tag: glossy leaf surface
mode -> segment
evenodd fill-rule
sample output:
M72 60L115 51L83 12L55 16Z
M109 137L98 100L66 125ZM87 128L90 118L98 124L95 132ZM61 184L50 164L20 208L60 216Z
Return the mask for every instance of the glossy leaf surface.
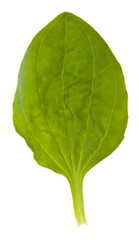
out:
M34 153L34 158L39 165L50 169L65 176L69 182L72 192L75 214L79 225L86 222L83 203L82 188L83 179L88 170L112 153L122 141L127 123L127 94L124 81L123 73L119 64L106 43L94 29L84 21L71 13L63 13L59 15L36 35L30 44L26 52L21 65L18 78L18 83L15 95L13 107L13 118L15 129L25 140L27 144Z

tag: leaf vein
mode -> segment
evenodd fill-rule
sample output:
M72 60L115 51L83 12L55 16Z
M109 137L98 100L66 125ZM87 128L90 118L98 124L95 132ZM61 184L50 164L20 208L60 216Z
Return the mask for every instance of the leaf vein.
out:
M78 166L78 171L80 168L80 166L82 158L84 148L87 134L88 127L89 121L90 111L91 105L91 101L93 93L93 87L95 80L95 59L93 47L91 43L90 39L87 33L83 27L81 25L73 16L72 14L71 16L74 20L75 21L76 21L79 26L85 34L88 40L91 50L92 53L94 66L93 67L93 77L91 89L90 100L88 110L88 115L87 119L85 132L84 134L82 147L79 161Z
M69 137L67 123L65 110L65 106L64 93L64 87L65 89L64 84L64 67L66 52L66 14L65 16L64 27L65 35L64 33L65 37L65 46L64 50L65 48L63 60L62 73L62 92L63 106L64 110L63 108L64 118L66 128L66 132L68 143L69 152L72 165L73 169L74 172L74 166L71 152L70 148Z
M61 149L56 138L55 134L54 134L50 125L50 123L46 117L43 109L41 101L40 90L38 78L39 78L38 73L38 65L39 53L42 45L45 39L48 32L47 30L46 33L40 44L38 51L37 60L37 78L38 92L40 104L41 110L44 116L44 118L46 122L47 123L50 130L53 136L60 151L64 160L65 160L65 162L70 172L71 172L70 166L69 165L64 155L63 154ZM51 28L49 30L53 27L54 23Z
M100 148L105 138L106 137L110 127L113 114L117 99L117 85L116 80L114 77L115 87L115 98L113 106L111 113L109 122L105 133L99 144L97 148L94 152L93 154L86 162L83 169L82 168L82 173L84 171L85 167L89 162L93 157L94 159L94 157ZM108 51L107 53L109 54Z
M67 174L67 173L63 167L55 161L52 157L43 146L40 142L33 134L30 128L28 120L26 114L25 114L22 102L21 93L21 84L20 82L20 86L19 90L20 90L19 94L20 98L20 102L23 114L25 118L29 131L34 138L35 140L40 146L44 151L56 165L65 173L65 176L69 177L70 180L70 178L69 174Z

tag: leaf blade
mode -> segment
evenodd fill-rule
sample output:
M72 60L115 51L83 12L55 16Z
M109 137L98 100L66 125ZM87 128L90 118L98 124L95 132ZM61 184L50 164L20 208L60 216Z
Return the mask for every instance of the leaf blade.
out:
M83 203L82 188L82 184L84 176L89 170L115 150L123 140L128 118L127 107L127 93L125 85L124 78L120 65L108 46L96 31L88 24L78 17L70 13L63 13L59 15L36 35L29 46L22 61L18 78L18 83L13 105L13 120L16 130L25 140L27 144L34 153L34 158L39 164L65 176L68 180L71 188L75 214L79 224L86 223Z

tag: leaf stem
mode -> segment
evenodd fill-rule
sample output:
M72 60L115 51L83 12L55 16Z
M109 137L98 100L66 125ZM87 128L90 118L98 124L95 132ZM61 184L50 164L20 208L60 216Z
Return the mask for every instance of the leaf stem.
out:
M70 181L70 186L72 195L74 210L75 216L79 227L82 224L87 224L85 214L84 208L83 193L83 178L78 177L80 176L75 176L74 180L71 183Z

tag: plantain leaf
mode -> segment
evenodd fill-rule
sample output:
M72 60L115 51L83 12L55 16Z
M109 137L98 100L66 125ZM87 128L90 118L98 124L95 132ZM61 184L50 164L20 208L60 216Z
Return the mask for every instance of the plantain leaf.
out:
M18 83L14 99L13 108L13 120L16 131L24 138L27 144L33 152L34 158L39 165L50 169L65 176L70 184L73 200L75 214L78 224L86 223L83 200L82 185L85 174L94 166L113 152L123 140L128 118L127 113L127 94L123 74L119 64L106 43L94 29L84 21L78 17L70 13L64 12L58 16L38 33L31 42L25 54L19 70Z

